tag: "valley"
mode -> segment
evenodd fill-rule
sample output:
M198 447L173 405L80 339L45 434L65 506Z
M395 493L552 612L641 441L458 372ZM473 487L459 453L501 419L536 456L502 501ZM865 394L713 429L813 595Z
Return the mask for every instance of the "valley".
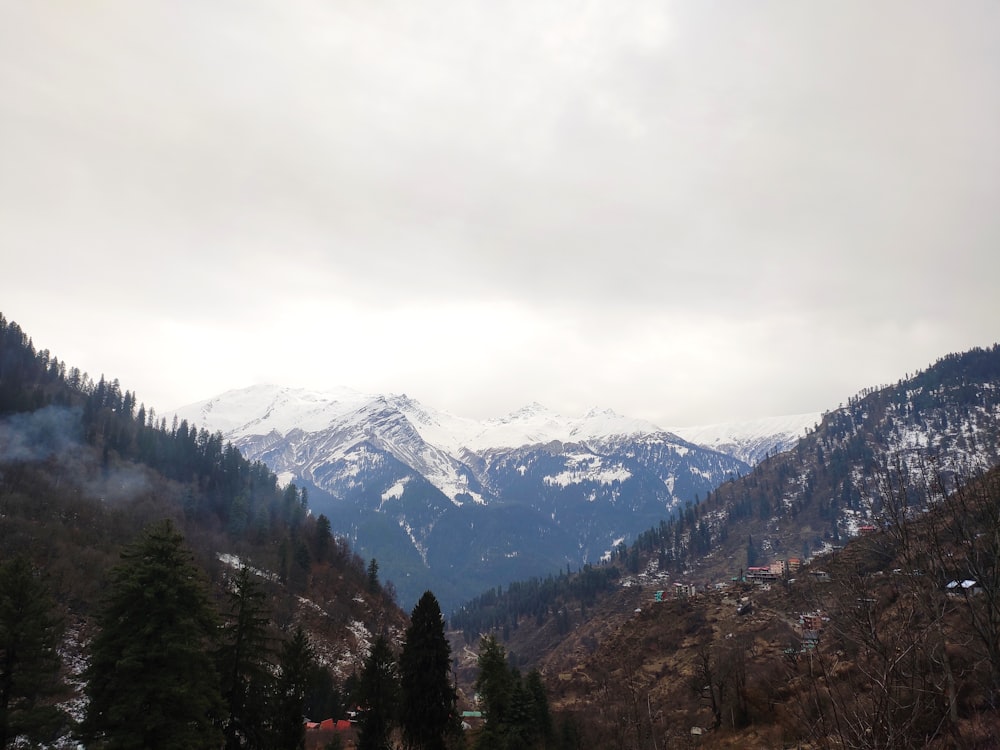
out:
M269 629L284 644L307 643L316 667L310 705L357 731L344 716L378 647L394 659L406 647L410 591L423 586L441 593L461 711L475 712L483 643L510 664L509 685L551 711L551 722L530 723L531 742L555 747L655 748L694 743L702 747L849 747L877 735L879 746L986 747L995 730L1000 663L995 654L1000 431L1000 347L951 354L895 384L865 390L803 428L809 416L699 432L713 447L700 447L670 431L598 410L570 420L534 406L485 425L448 417L404 397L335 397L272 387L235 392L200 405L191 419L157 417L115 380L93 379L33 346L17 325L0 318L0 525L4 584L27 561L42 571L55 608L67 619L64 683L43 705L60 710L52 747L66 747L74 722L87 717L87 652L106 623L101 596L118 555L158 528L181 534L213 607L232 628L234 581L261 599ZM213 412L221 427L211 433L203 421ZM725 448L755 461L753 465L714 448ZM268 665L278 663L275 652L259 652ZM470 737L492 736L479 724Z

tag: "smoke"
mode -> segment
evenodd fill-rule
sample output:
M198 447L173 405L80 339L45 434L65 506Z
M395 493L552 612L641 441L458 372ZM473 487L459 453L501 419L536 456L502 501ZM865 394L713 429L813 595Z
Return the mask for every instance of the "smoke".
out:
M75 407L48 406L33 412L15 414L0 420L0 466L8 464L49 462L47 469L57 485L65 481L76 486L83 496L115 504L130 501L150 492L152 485L145 466L125 465L111 468L100 464L83 443L82 409Z
M15 414L0 420L0 464L19 462L36 462L63 455L80 445L82 430L81 409L57 406L48 406L33 412Z
M135 466L124 466L86 482L83 487L85 493L106 503L117 504L134 500L150 492L153 488L143 467Z

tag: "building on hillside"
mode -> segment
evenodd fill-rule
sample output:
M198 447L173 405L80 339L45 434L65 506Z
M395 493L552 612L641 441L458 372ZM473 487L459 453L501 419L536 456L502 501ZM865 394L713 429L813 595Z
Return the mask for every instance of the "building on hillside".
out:
M960 581L954 580L946 584L946 592L950 595L957 595L961 594L966 596L979 594L982 590L977 581L969 579Z
M675 599L685 598L693 596L696 594L696 589L695 584L675 582L673 585L673 594Z
M758 585L773 583L779 580L780 575L772 571L770 566L752 566L747 568L746 577L746 581Z
M823 620L821 615L818 611L813 613L803 614L801 617L801 623L803 631L819 631L823 629Z
M800 569L802 562L800 558L788 558L787 562L788 570L791 572L796 572Z

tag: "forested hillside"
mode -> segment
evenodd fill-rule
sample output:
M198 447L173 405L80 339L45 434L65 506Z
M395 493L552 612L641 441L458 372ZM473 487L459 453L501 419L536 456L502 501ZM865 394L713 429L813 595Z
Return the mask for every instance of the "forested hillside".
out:
M842 545L863 527L887 523L879 495L886 468L896 468L904 476L936 475L946 483L956 476L967 477L990 468L1000 460L1000 346L946 356L927 369L890 386L868 389L824 416L818 427L799 440L793 449L764 459L750 474L726 481L699 503L689 502L677 514L640 534L632 545L620 545L611 558L624 577L647 571L705 584L739 575L748 567L788 558L802 560ZM533 579L510 585L506 591L488 591L456 611L455 623L473 622L511 629L525 611L523 591L571 591L573 584L553 585L554 578L546 584ZM533 596L527 611L538 617L552 616L562 608L546 595L547 609ZM603 577L620 575L597 567ZM573 596L577 611L583 601Z
M148 602L146 625L119 633L126 640L154 622L175 622L178 612L156 615L149 605L170 601L195 579L184 614L204 611L202 636L181 636L189 648L202 649L212 674L219 668L218 693L194 710L217 715L211 731L225 731L229 746L266 746L245 744L249 732L279 732L281 676L288 676L292 657L305 678L295 690L300 700L284 723L299 733L302 714L338 718L344 714L351 676L359 669L376 632L398 641L407 621L378 575L377 564L367 564L331 533L327 519L309 514L307 493L291 485L283 489L263 463L247 461L217 435L191 429L184 421L167 425L116 380L94 379L36 347L20 327L0 316L0 571L3 700L0 709L0 746L20 738L66 740L97 697L84 698L84 663L101 670L89 650L95 634L104 653L125 645L107 642L115 597L128 597L132 581L144 581L141 569L155 548L167 567L152 570L140 593L149 598L159 585L161 594ZM96 738L115 726L89 715L85 731ZM26 600L47 604L24 622L24 610L9 603ZM149 658L170 639L163 635L131 658ZM163 588L177 564L189 566L191 574ZM250 681L263 691L254 698L239 687ZM156 723L151 714L126 718L127 723ZM165 664L180 665L188 660L164 651Z
M881 508L892 521L795 570L787 568L768 582L742 579L675 591L674 580L651 572L629 575L620 560L600 572L617 583L588 597L571 595L573 575L559 585L517 586L482 597L468 613L516 612L520 602L539 601L538 590L562 589L554 614L526 610L517 618L503 619L496 635L519 664L541 669L554 711L584 746L639 750L695 744L705 748L993 748L1000 728L1000 656L997 648L1000 618L1000 468L967 479L886 467L877 491ZM568 629L559 621L569 614Z
M690 569L706 580L777 559L804 558L842 544L862 527L887 523L880 501L879 481L887 465L900 468L906 476L923 476L928 470L946 481L954 476L972 476L995 465L1000 459L1000 347L996 346L946 356L927 369L890 386L865 390L825 416L817 429L800 439L794 449L765 459L747 476L723 483L700 504L690 505L684 512L639 536L632 549L620 551L635 572L641 559L655 558L659 569L676 574Z
M981 747L994 730L996 604L998 475L1000 408L1000 349L993 347L945 357L929 368L892 386L867 390L832 412L792 450L766 459L750 475L724 483L706 499L641 535L634 545L620 547L607 564L568 575L520 582L485 593L454 613L455 637L469 639L468 628L493 628L520 665L541 667L561 709L577 717L579 730L595 747L654 748L688 740L696 726L703 746L780 747L804 743L819 747ZM834 636L815 651L814 625ZM894 644L904 644L906 659L892 657ZM946 696L940 704L925 702L928 694ZM768 575L750 578L750 566Z

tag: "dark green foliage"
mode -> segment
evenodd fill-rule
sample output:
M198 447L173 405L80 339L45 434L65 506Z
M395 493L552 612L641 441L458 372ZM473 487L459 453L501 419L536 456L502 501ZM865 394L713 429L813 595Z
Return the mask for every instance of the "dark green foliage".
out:
M378 564L376 559L372 558L367 568L368 584L368 589L370 593L378 593L380 586L378 575Z
M273 678L271 664L273 653L269 611L262 585L246 567L239 570L231 582L228 594L228 611L222 634L222 644L217 656L222 693L227 705L228 717L223 725L228 750L264 747L267 734L266 707L273 689Z
M344 694L331 673L326 667L316 664L314 669L310 676L305 698L303 715L317 721L328 718L339 719L344 717L345 711Z
M491 634L481 640L478 661L479 672L475 685L476 692L480 697L485 722L476 742L476 750L522 750L546 745L553 737L548 701L539 671L533 670L524 680L516 668L510 666L504 649Z
M455 694L450 672L450 647L445 637L444 622L438 602L431 592L427 590L414 608L400 659L401 699L400 723L407 747L425 750L443 750L445 746L445 735L456 727Z
M570 626L568 611L592 605L600 593L614 588L620 571L614 566L585 566L574 575L562 570L558 576L549 576L544 579L536 578L510 583L505 591L500 587L494 588L469 601L451 616L450 621L453 628L462 630L467 644L473 643L478 634L516 624L522 617L534 617L539 626L550 617L554 617L561 633L568 632Z
M475 685L475 689L480 698L485 724L476 744L477 750L503 750L507 746L506 742L508 723L510 718L513 693L513 678L507 663L505 651L492 634L482 639L477 663L480 670Z
M330 519L325 515L321 514L317 518L316 525L314 551L314 555L317 562L325 562L333 541Z
M530 719L536 731L537 735L546 744L550 742L553 737L553 730L552 719L549 707L548 698L542 680L541 674L536 668L529 672L525 682L525 687L530 697L531 713Z
M0 748L4 748L21 736L34 741L45 739L50 732L67 719L56 708L44 701L62 688L59 678L60 661L56 649L61 632L61 623L55 612L55 605L47 589L29 562L20 556L0 565Z
M18 414L35 418L25 426L33 453L2 456L6 460L45 459L82 444L92 449L106 472L125 462L136 462L186 486L184 508L186 520L227 530L233 539L263 540L268 537L295 536L306 523L307 493L292 486L280 491L275 475L261 462L248 462L232 444L225 444L221 434L197 429L182 420L170 426L139 402L134 392L123 391L116 378L109 382L102 375L97 383L75 368L69 370L46 350L37 353L29 337L15 324L0 316L0 418ZM309 551L296 549L296 562L309 561ZM320 549L330 540L316 540Z
M399 682L394 657L385 636L379 635L374 642L371 652L366 660L356 693L356 698L362 710L359 726L359 750L382 750L391 747L391 734L399 706Z
M582 740L580 728L575 716L567 715L562 718L558 732L558 737L556 743L557 750L581 750L584 746Z
M269 617L265 603L253 594L242 605L222 605L230 626L219 630L214 607L189 604L191 589L206 593L188 550L177 550L175 562L162 562L159 548L147 554L132 544L103 590L100 585L118 558L122 539L138 539L139 529L156 518L173 517L203 560L218 551L237 550L263 568L277 570L277 551L286 549L286 576L296 585L324 585L326 597L365 590L365 564L342 539L333 538L328 519L309 517L306 489L278 488L277 479L262 462L251 463L221 438L176 419L171 426L113 379L101 377L96 383L79 370L66 368L0 315L0 474L0 560L22 553L44 562L46 578L67 611L97 627L92 661L89 691L94 702L83 729L90 747L222 747L222 728L239 716L240 736L229 735L230 745L275 747L276 685L261 670L277 655L262 656L255 630ZM343 716L343 699L330 673L313 665L308 671L306 700L318 718ZM293 618L279 603L273 619L285 626ZM297 704L294 731L299 732L304 707ZM53 712L63 736L70 721ZM195 708L198 717L189 722L176 719ZM243 637L256 644L248 650L236 644ZM191 677L201 666L205 664L204 677ZM151 568L167 570L168 575L148 573ZM315 568L321 568L322 579L313 580ZM42 696L34 708L52 701ZM32 628L41 637L45 627Z
M283 750L301 750L305 745L305 731L303 721L305 699L311 678L316 668L313 650L303 630L299 627L283 645L280 658L280 672L277 683L274 707L275 712L274 725L274 747Z
M206 585L180 535L169 520L152 525L121 554L121 562L112 572L108 595L97 620L100 629L91 646L91 661L86 673L89 703L82 733L96 747L186 750L219 747L222 738L216 724L224 711L212 656L218 621L208 601Z

